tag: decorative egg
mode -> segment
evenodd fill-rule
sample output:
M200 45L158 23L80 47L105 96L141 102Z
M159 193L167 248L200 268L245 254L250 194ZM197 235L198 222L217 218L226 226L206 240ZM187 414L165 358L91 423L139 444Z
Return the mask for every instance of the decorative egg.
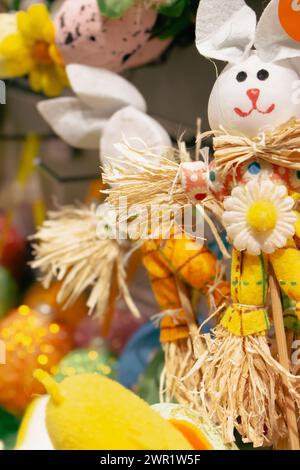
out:
M17 435L16 445L15 450L55 450L49 436L46 425L46 410L49 399L49 395L44 395L33 400L27 408Z
M84 373L97 373L112 378L114 377L116 368L116 359L109 351L102 349L82 349L68 353L57 367L56 374L54 378L57 382L62 382L65 378ZM54 450L53 446L47 431L46 424L46 408L49 401L49 395L44 395L33 400L28 407L21 424L18 434L16 445L16 450Z
M0 263L10 271L14 277L20 277L23 273L26 266L26 240L24 236L20 234L16 227L10 223L5 214L0 214L0 243L1 247L0 252Z
M18 300L19 294L17 285L14 279L8 270L1 266L0 267L0 318L4 316L10 310L18 305Z
M130 60L137 66L139 62L134 61L134 57L139 54L150 39L152 26L156 23L157 14L154 9L137 7L130 8L123 17L115 19L102 16L98 5L97 0L66 0L55 17L56 43L66 65L74 63L104 68L115 72L119 72L130 67ZM149 58L153 58L155 52L162 52L156 43L149 48ZM141 63L145 57L140 56Z
M35 374L44 384L50 396L44 411L40 408L40 413L36 415L37 421L36 434L46 426L48 434L55 450L154 450L192 450L192 446L184 436L169 423L163 419L142 400L130 391L126 389L116 382L97 374L83 374L66 378L59 384L41 370ZM25 420L25 427L29 430L32 413ZM47 445L46 439L43 445Z
M114 314L109 330L108 335L104 335L104 340L108 347L114 354L119 355L122 353L128 341L132 336L145 322L144 318L136 319L126 307L117 309ZM96 316L90 316L83 319L79 324L74 334L74 341L76 346L80 348L86 348L96 343L98 339L102 337L103 333L100 321Z
M224 445L220 435L215 426L209 421L190 409L177 404L161 404L150 407L142 400L116 382L94 374L83 374L64 379L61 383L57 383L50 377L40 371L37 374L44 384L50 395L34 400L28 409L21 425L18 436L16 449L21 450L88 450L117 450L121 449L134 450L155 450L159 449L170 450L238 450L235 445ZM127 429L127 433L117 431L121 429Z
M87 348L91 346L96 339L100 338L100 322L98 317L92 316L88 316L79 323L77 328L74 333L74 343L77 348Z
M31 308L46 316L50 315L52 320L65 324L72 329L76 328L79 322L88 315L88 309L86 305L87 299L83 293L69 308L64 308L64 305L57 302L58 293L61 287L61 283L57 281L58 282L53 282L49 288L44 288L41 283L37 282L33 284L26 294L24 300L24 304L28 305Z
M169 422L186 437L194 449L201 450L239 450L235 444L224 444L220 433L215 425L209 420L203 417L196 412L187 407L180 405L168 403L160 403L152 406L152 409L159 413L160 416Z
M106 339L109 349L117 355L121 354L126 345L128 341L132 336L145 322L145 318L138 318L134 317L130 311L125 307L123 308L119 308L115 311L114 315L110 329L109 334Z
M97 373L106 376L110 378L114 378L116 374L117 362L116 357L109 351L103 348L91 348L89 349L81 349L70 352L67 356L64 357L57 367L54 378L58 382L60 382L66 378L75 375L86 373Z
M156 60L163 54L173 41L174 38L162 39L155 37L150 39L149 39L143 47L135 53L129 58L126 64L126 69L140 67L145 64L150 63Z
M51 321L47 317L32 310L27 305L23 305L0 321L0 341L4 342L6 353L6 363L0 366L0 406L17 415L22 414L28 404L36 394L42 394L44 391L43 387L33 378L33 374L37 367L53 373L54 368L70 350L72 346L72 339L70 331L66 326Z
M138 390L138 394L140 395L139 385L143 375L146 371L150 362L160 348L160 333L159 328L154 325L152 321L148 321L133 334L126 345L126 346L119 359L119 367L117 381L127 388ZM153 382L156 381L154 375L152 378ZM158 402L158 397L152 404Z

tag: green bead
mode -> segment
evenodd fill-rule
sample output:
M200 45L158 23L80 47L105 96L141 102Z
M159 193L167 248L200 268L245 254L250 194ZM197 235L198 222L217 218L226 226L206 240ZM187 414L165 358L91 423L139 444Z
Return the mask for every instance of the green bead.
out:
M211 182L215 182L216 180L216 173L214 171L210 171L209 174L209 179Z

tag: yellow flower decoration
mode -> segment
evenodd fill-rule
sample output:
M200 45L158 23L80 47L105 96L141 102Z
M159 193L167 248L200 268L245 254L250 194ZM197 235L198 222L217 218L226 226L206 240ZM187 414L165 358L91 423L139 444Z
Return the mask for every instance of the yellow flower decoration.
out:
M55 30L48 11L46 5L33 5L25 12L21 12L17 13L17 28L16 32L5 37L0 44L0 55L4 61L3 67L5 77L19 77L28 75L31 88L36 92L43 92L50 97L59 95L68 82L63 62L58 50L55 45Z

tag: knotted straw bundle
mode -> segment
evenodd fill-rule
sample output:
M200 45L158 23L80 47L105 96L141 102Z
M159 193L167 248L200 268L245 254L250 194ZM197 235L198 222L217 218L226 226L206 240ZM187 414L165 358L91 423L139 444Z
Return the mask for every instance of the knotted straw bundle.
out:
M219 325L213 331L213 337L207 334L203 336L207 343L207 353L205 365L202 369L203 377L201 383L199 396L202 401L201 411L205 413L220 426L225 442L235 442L234 430L236 428L242 437L244 442L252 442L255 447L277 445L280 440L285 438L288 434L286 415L290 412L287 408L287 397L290 396L295 401L298 411L300 406L299 379L281 366L271 354L269 345L266 336L256 335L243 337L235 336Z
M179 176L180 164L174 159L167 156L159 156L145 149L141 156L146 158L139 159L137 153L135 162L126 162L126 168L114 161L104 167L102 177L104 183L111 185L111 189L102 191L108 195L108 202L114 206L118 206L121 199L125 198L129 207L135 205L148 206L152 205L175 204L183 205L188 204L189 200L180 182ZM128 148L129 152L132 149Z
M99 316L103 316L108 309L111 298L111 291L117 286L116 297L120 292L134 316L140 315L130 295L127 284L126 264L133 250L131 243L120 243L116 240L100 237L97 228L99 220L96 206L86 207L67 206L49 213L48 218L39 230L32 238L34 242L33 247L35 258L31 265L34 269L38 269L40 273L40 279L45 287L49 287L54 278L62 282L57 301L67 308L88 288L90 292L87 304L91 312L95 312Z
M226 173L233 168L250 160L255 158L266 161L266 162L293 170L300 170L300 119L293 118L286 123L276 128L263 131L258 136L251 138L241 135L231 135L223 129L218 131L210 131L202 134L198 137L201 139L214 135L213 143L214 149L214 157L216 165L222 172Z
M110 188L102 192L108 195L107 202L115 207L122 223L124 218L123 213L118 211L123 209L124 200L128 209L140 206L144 208L159 207L162 215L162 219L174 221L174 207L183 208L191 203L181 183L180 176L181 164L192 160L183 143L179 143L179 150L171 148L165 150L165 155L158 155L145 147L142 151L127 147L128 152L135 156L135 160L127 161L125 167L114 161L104 167L102 177L104 183L108 184ZM213 214L221 223L223 210L221 205L213 196L209 196L200 204ZM225 259L230 257L213 221L206 211L202 211L204 218L210 227ZM149 227L147 211L143 211L139 218L140 227L148 226L150 234L155 237L155 228Z

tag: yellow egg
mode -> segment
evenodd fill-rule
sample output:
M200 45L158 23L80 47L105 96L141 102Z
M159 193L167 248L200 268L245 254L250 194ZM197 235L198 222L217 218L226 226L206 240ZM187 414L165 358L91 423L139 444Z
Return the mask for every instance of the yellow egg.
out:
M105 377L95 374L84 374L70 377L58 384L49 376L42 371L38 371L35 376L43 382L51 396L46 411L46 426L55 450L189 450L194 449L187 439L170 423L164 419L145 402L119 384Z

